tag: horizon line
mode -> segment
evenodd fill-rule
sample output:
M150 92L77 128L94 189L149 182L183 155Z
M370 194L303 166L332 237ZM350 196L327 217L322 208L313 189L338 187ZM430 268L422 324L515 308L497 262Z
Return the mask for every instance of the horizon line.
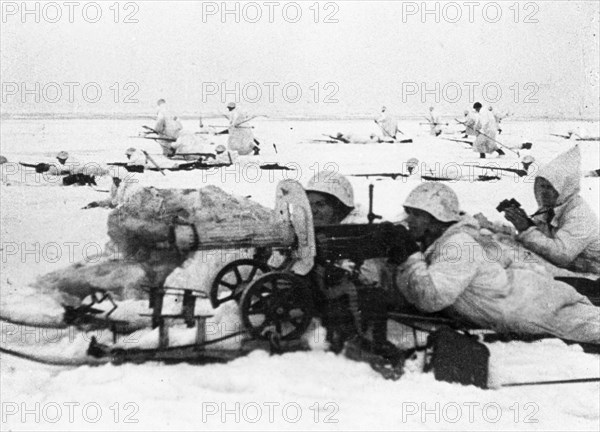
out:
M128 120L155 118L155 114L119 113L110 112L98 113L62 113L40 112L29 113L25 112L13 113L8 113L4 112L0 114L0 119L4 120L45 119L43 120L88 119L96 119L101 120L105 119ZM265 116L254 120L350 120L372 120L375 114L371 115L362 113L357 114L322 114L308 115L294 114L275 116ZM515 116L511 115L508 119L521 121L534 120L590 121L596 121L600 122L600 115L596 118L589 116L572 116L543 115ZM396 115L395 117L402 120L418 120L423 117L420 115ZM211 113L202 116L202 119L222 119L223 115L219 113ZM198 119L200 115L184 114L177 117L183 120L191 120ZM453 116L440 114L440 118L453 118Z

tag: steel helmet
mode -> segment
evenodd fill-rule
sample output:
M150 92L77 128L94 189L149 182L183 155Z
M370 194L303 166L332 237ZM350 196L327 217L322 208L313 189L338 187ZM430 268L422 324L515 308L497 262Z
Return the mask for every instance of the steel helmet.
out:
M418 159L413 157L414 158L411 158L406 162L407 166L417 166L419 164L419 160Z
M236 103L232 102L229 102L226 107L230 109L235 109L236 107Z
M222 144L220 144L216 146L215 151L217 153L222 153L226 151L226 147Z
M523 157L522 162L522 163L526 164L530 164L536 161L534 157L530 155L527 155Z
M131 156L134 152L135 154L136 149L132 147L131 147L127 149L125 153L127 156Z
M404 203L404 206L418 209L427 212L436 219L442 222L447 222L458 221L460 218L460 214L458 198L454 191L448 186L441 183L433 182L426 182L421 184L411 191Z
M64 160L68 159L69 155L66 151L60 151L56 156L57 159L64 159Z
M410 158L406 163L406 169L408 170L409 174L412 174L415 169L416 168L417 168L419 163L418 159L413 157L414 158Z
M310 191L324 193L336 197L341 203L350 208L354 208L354 195L352 186L345 176L333 171L323 170L314 175L308 182L305 189L308 193Z

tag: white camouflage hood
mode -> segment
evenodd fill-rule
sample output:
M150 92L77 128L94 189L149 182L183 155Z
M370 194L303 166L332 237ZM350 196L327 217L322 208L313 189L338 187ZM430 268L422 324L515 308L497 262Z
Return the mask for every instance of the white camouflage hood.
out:
M580 150L578 144L566 152L561 154L540 169L536 176L544 178L550 182L559 194L556 205L559 206L565 203L573 196L579 193L580 187L581 169L580 171L581 157ZM539 200L536 196L539 205L541 205Z

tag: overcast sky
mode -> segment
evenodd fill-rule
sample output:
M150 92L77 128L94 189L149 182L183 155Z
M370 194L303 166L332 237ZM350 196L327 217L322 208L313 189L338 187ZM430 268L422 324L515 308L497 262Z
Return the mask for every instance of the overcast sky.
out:
M25 14L21 2L3 2L2 6L1 47L2 112L150 113L158 97L165 97L173 109L182 114L219 112L225 99L241 102L249 111L285 115L369 114L386 104L401 115L419 114L430 105L436 105L441 113L461 112L476 100L525 116L556 115L598 117L599 11L598 1L486 2L427 2L430 13L423 16L423 2L320 2L270 2L227 2L230 14L222 15L224 2L121 2L118 8L111 8L112 2L80 2L71 9L63 2L27 2L29 13Z

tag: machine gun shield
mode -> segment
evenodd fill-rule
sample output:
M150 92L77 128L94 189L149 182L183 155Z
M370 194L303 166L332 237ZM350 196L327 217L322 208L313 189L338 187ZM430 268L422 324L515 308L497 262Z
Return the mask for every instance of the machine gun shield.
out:
M303 276L309 273L314 264L314 258L316 255L316 248L312 214L309 201L301 184L294 180L287 179L280 182L277 187L275 209L278 215L285 221L290 221L296 234L297 246L292 252L292 257L294 261L291 267L291 271L295 273Z

